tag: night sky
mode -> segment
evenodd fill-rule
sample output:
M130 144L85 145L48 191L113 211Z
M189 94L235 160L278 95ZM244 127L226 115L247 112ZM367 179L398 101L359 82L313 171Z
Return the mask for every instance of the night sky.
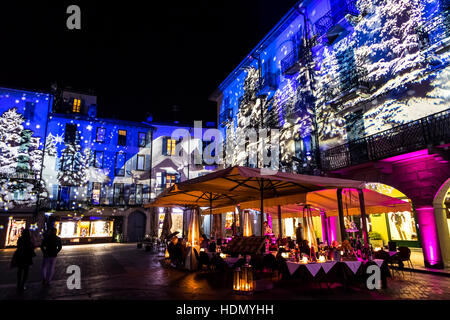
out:
M214 90L289 9L298 0L249 0L139 1L36 1L30 2L5 0L0 3L0 55L1 59L0 86L49 91L52 83L84 91L90 89L97 93L99 116L133 120L143 120L147 112L152 113L155 121L172 120L171 108L174 104L182 108L178 119L184 122L196 120L216 121L216 104L208 101L208 97ZM66 26L66 7L74 3L81 7L82 30L68 30Z

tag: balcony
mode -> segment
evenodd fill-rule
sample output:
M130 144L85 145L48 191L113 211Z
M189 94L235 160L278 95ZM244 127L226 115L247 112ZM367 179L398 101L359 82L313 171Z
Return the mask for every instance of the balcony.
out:
M277 81L276 74L268 72L267 71L260 79L257 89L257 96L266 95L271 91L273 91L277 89Z
M356 0L342 0L339 8L328 12L323 16L316 21L314 25L317 37L320 38L327 34L326 41L331 42L333 38L337 38L337 36L345 29L340 24L344 18L348 15L358 16L359 13L356 7Z
M37 181L39 176L39 172L37 171L27 170L29 171L10 168L1 168L0 171L0 178L3 178L15 180L35 180Z
M93 203L92 199L79 200L77 199L64 200L46 199L40 199L40 208L50 210L75 211L84 211L97 206L108 206L112 207L123 206L140 206L149 203L149 197L144 197L136 199L133 197L128 198L120 197L104 197L100 198L98 204Z
M233 117L233 109L229 107L226 107L223 112L220 113L219 118L219 123L221 126L225 126Z
M450 10L446 10L441 12L425 22L422 26L419 27L418 33L420 37L420 44L422 50L434 49L434 53L440 54L446 52L450 47Z
M428 148L428 147L442 145L450 142L450 109L410 122L404 124L385 131L356 140L347 143L321 152L322 171L331 171L361 164L367 162L380 160L395 156Z
M301 65L305 65L307 63L306 54L305 50L301 48L296 48L290 52L286 57L281 60L281 70L283 74L292 75L298 72Z
M322 90L323 95L327 103L332 104L342 103L357 96L357 95L366 93L370 91L370 85L366 78L367 73L365 69L360 67L347 67L341 69L337 77L328 82L323 85Z

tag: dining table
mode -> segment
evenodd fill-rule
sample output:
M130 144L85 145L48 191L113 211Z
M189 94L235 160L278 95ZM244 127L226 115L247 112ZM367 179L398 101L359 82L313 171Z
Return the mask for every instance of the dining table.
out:
M368 266L374 264L378 266L382 271L381 273L382 287L386 289L387 285L386 277L389 276L389 271L386 262L381 259L376 259L368 261L360 259L358 260L352 260L317 262L311 262L305 263L285 259L288 274L284 274L284 278L293 279L301 279L305 281L333 283L338 282L343 284L347 289L349 283L357 281L362 279L366 279L368 275L366 271Z

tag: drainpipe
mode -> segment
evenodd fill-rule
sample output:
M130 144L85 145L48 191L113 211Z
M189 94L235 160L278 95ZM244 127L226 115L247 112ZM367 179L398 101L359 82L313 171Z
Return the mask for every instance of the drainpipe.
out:
M44 137L44 146L42 150L42 155L40 173L39 182L38 180L39 186L43 180L42 173L43 175L43 170L44 162L46 147L46 141L48 128L48 124L50 115L52 112L52 105L53 99L51 94L51 99L49 99L48 111L47 113L45 130ZM36 199L35 218L37 220L40 208L40 194L38 191ZM48 190L45 191L48 192Z

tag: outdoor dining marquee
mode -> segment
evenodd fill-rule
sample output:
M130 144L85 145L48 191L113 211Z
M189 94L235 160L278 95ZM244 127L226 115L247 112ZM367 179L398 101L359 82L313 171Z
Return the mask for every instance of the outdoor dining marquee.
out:
M366 221L366 215L394 211L410 211L412 206L409 202L387 196L365 188L366 182L344 179L287 173L262 169L235 166L214 172L207 175L175 184L157 197L149 206L164 207L176 206L194 209L199 212L201 208L208 208L202 214L219 214L229 212L235 212L236 208L242 209L254 209L267 214L277 214L280 221L282 217L297 215L306 211L308 215L334 216L339 217L339 228L343 241L346 233L344 223L344 208L342 199L343 191L347 193L352 201L346 204L346 214L361 216L364 244L368 246L368 235ZM260 214L261 234L264 234L264 215ZM331 228L324 223L321 228Z

